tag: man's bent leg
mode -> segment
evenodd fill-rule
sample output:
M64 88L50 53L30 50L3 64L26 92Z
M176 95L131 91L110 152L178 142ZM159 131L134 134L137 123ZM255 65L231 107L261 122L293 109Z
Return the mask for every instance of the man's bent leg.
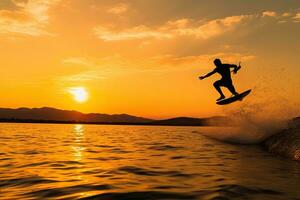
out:
M226 86L233 95L237 95L240 93L237 93L232 83L230 84L229 84Z
M217 81L213 84L215 88L218 92L220 94L220 98L218 99L217 100L217 101L225 98L225 97L220 87L222 84L220 80L218 81Z

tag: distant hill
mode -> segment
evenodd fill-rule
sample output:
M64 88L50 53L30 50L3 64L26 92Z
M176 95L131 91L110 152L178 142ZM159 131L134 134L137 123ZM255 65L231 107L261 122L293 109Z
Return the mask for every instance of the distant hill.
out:
M216 116L218 117L202 118L198 118L184 117L180 117L162 120L157 120L150 122L151 124L158 125L173 125L192 126L216 126L229 125L229 121L227 117Z
M224 117L198 118L180 117L162 120L156 120L124 114L115 114L111 115L107 114L92 113L86 114L76 111L70 110L62 110L54 108L46 107L40 108L19 108L15 109L7 108L0 108L0 122L7 122L42 123L77 123L100 124L119 124L142 125L158 125L181 126L215 126L228 125L228 119Z
M20 108L16 109L4 108L0 108L0 119L30 120L51 121L57 121L68 122L72 121L83 122L111 123L144 123L152 121L151 119L133 116L125 114L116 114L112 115L95 113L85 114L77 111L63 110L47 107L41 108Z
M158 125L175 125L180 124L193 126L191 125L205 125L206 121L205 119L199 118L182 117L176 117L178 118L174 118L162 120L157 120L152 122L153 124Z

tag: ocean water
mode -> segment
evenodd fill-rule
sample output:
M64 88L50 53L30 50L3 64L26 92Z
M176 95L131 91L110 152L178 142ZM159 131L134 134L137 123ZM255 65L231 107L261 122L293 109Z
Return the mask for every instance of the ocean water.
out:
M300 163L284 158L273 156L258 145L242 145L226 143L206 137L201 133L210 128L204 127L175 127L141 126L80 125L34 124L18 124L9 123L0 125L0 199L122 199L212 199L216 200L237 199L254 199L261 200L268 199L273 200L300 199Z

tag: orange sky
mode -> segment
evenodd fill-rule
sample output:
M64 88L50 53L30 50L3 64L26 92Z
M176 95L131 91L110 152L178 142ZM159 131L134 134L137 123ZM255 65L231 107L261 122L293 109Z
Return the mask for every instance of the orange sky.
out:
M226 62L235 63L242 61L243 68L234 78L238 91L254 88L256 89L272 87L277 89L273 96L282 95L296 102L300 100L297 87L300 83L298 57L300 50L300 2L296 0L274 1L268 0L264 1L256 0L251 1L235 0L228 2L217 0L204 1L192 0L130 0L124 1L105 0L0 0L0 57L1 61L0 74L1 81L0 88L1 94L0 107L40 107L47 106L65 109L72 109L84 112L117 113L126 113L145 117L160 118L179 116L190 116L199 117L222 114L223 108L218 107L214 102L218 95L211 84L218 79L218 75L202 81L197 80L198 76L206 73L213 69L212 60L218 57ZM78 103L69 91L76 87L85 88L89 97L87 102Z

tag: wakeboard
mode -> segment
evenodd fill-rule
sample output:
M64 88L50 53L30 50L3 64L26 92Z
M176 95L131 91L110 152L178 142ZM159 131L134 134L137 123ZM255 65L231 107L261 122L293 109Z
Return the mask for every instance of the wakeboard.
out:
M240 101L244 100L242 99L244 98L251 92L251 88L250 90L248 90L244 92L234 96L221 100L216 102L216 104L220 105L224 105L232 103L239 100Z

